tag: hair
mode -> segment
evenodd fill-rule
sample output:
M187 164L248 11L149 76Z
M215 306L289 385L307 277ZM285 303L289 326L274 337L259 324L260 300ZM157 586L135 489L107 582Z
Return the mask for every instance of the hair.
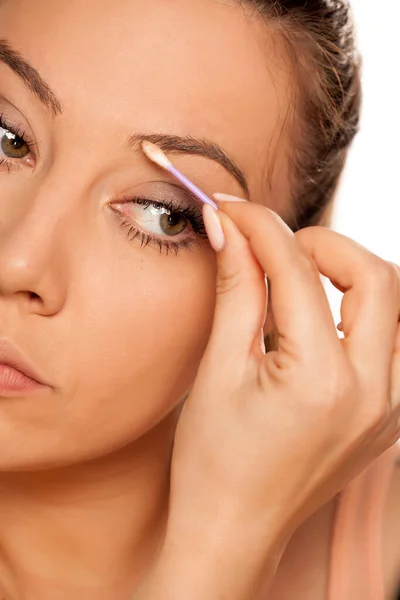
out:
M294 101L291 106L288 124L290 131L289 159L291 166L289 174L291 195L290 199L291 215L288 223L294 231L313 225L329 226L335 194L351 143L358 132L362 99L361 80L361 58L356 48L356 37L354 24L348 0L238 0L243 8L249 8L276 27L282 38L290 60L294 79ZM264 339L267 350L277 348L278 336L274 331Z
M291 107L291 118L289 122L291 138L297 142L290 144L290 178L292 217L289 225L295 230L318 224L328 224L334 195L344 166L348 150L359 128L362 93L361 88L361 58L356 49L355 28L348 0L239 0L240 4L251 9L265 19L267 23L274 23L282 37L292 65L295 100Z

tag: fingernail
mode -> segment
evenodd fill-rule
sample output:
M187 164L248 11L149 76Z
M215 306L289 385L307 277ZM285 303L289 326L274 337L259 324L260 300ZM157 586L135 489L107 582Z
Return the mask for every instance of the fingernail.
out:
M225 243L225 236L222 227L220 219L215 209L209 204L205 204L203 207L203 219L209 240L211 245L216 252L220 252L223 248Z
M247 202L247 200L242 198L241 198L231 195L223 193L214 193L213 196L215 200L225 202L223 201L236 202Z

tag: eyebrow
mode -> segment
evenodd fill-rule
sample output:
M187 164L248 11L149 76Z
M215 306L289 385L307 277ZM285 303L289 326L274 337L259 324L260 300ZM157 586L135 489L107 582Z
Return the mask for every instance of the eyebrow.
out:
M53 116L56 116L62 113L62 108L60 102L50 87L41 76L38 71L27 62L18 51L14 50L6 40L0 38L0 61L6 64L21 78L26 85Z
M237 180L247 196L249 196L249 187L244 173L219 145L206 139L199 139L192 136L181 136L166 134L135 134L129 137L128 146L132 148L139 148L142 141L146 140L156 144L164 151L173 154L198 155L214 161L218 163ZM0 38L0 62L4 63L16 73L44 106L55 116L62 114L62 104L50 87L35 68L16 50L11 47L8 41Z
M149 141L159 146L161 150L173 154L198 155L214 161L218 163L229 173L236 179L244 191L247 197L249 196L249 187L245 176L243 172L218 144L205 139L200 139L189 135L183 136L158 133L152 134L144 134L138 133L131 136L128 141L129 148L138 149L143 141Z

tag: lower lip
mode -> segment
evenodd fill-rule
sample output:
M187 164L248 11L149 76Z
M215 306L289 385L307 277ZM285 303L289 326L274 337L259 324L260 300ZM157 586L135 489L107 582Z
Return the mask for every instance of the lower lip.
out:
M24 374L11 366L4 364L0 364L0 395L3 393L28 392L37 390L43 387L40 383Z

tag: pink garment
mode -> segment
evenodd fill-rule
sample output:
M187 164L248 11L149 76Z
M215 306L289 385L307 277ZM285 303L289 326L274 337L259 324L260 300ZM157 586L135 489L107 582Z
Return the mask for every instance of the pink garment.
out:
M328 600L385 600L384 580L382 566L382 536L384 507L396 458L399 454L400 447L396 444L386 452L347 487L341 492L334 526L331 558Z

